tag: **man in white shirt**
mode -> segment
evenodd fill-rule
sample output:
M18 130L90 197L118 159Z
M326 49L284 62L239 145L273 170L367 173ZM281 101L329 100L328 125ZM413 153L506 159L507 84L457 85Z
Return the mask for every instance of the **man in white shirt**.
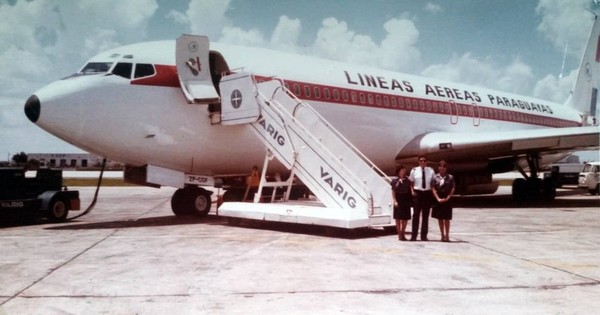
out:
M412 183L412 193L415 201L412 225L412 230L411 241L416 241L418 233L419 227L420 216L422 216L421 231L421 241L428 241L427 237L428 231L428 224L431 207L433 201L433 197L431 187L431 182L435 174L434 170L430 167L427 166L427 160L425 156L418 156L419 166L412 169L409 178Z

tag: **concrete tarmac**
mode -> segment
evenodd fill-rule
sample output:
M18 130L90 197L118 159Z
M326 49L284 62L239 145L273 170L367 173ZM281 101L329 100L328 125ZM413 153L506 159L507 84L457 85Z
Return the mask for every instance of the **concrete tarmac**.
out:
M558 198L552 204L514 205L505 186L496 195L481 197L457 197L451 229L451 243L440 242L437 220L430 219L429 242L400 242L394 233L381 230L362 230L343 233L337 230L284 224L244 222L239 226L230 226L224 218L213 215L203 219L173 217L170 207L171 188L103 187L96 208L88 215L67 223L5 224L0 228L0 314L397 314L590 314L600 310L600 240L600 198L574 189L560 189ZM93 187L81 187L82 206L86 207L92 199Z

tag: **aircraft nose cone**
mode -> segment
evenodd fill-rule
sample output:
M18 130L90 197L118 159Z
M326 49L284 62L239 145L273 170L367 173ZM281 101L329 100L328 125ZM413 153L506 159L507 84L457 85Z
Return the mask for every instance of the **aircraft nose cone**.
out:
M39 118L41 108L39 98L35 95L31 95L28 99L25 104L24 108L25 114L30 121L34 123L36 123Z

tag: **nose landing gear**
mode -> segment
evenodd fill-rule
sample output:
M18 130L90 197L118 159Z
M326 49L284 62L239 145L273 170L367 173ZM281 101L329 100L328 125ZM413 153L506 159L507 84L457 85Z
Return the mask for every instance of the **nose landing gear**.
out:
M173 195L171 201L172 212L177 216L194 215L202 217L207 215L209 213L212 203L211 197L212 193L211 192L199 187L190 185L182 189L178 189Z

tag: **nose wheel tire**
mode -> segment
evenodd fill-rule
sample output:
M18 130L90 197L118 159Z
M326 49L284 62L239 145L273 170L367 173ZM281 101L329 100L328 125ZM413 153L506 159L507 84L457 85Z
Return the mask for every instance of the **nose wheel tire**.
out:
M193 215L202 217L207 215L209 212L212 204L211 195L213 193L202 188L196 187L187 187L182 189L178 189L173 195L171 201L172 212L177 216Z

